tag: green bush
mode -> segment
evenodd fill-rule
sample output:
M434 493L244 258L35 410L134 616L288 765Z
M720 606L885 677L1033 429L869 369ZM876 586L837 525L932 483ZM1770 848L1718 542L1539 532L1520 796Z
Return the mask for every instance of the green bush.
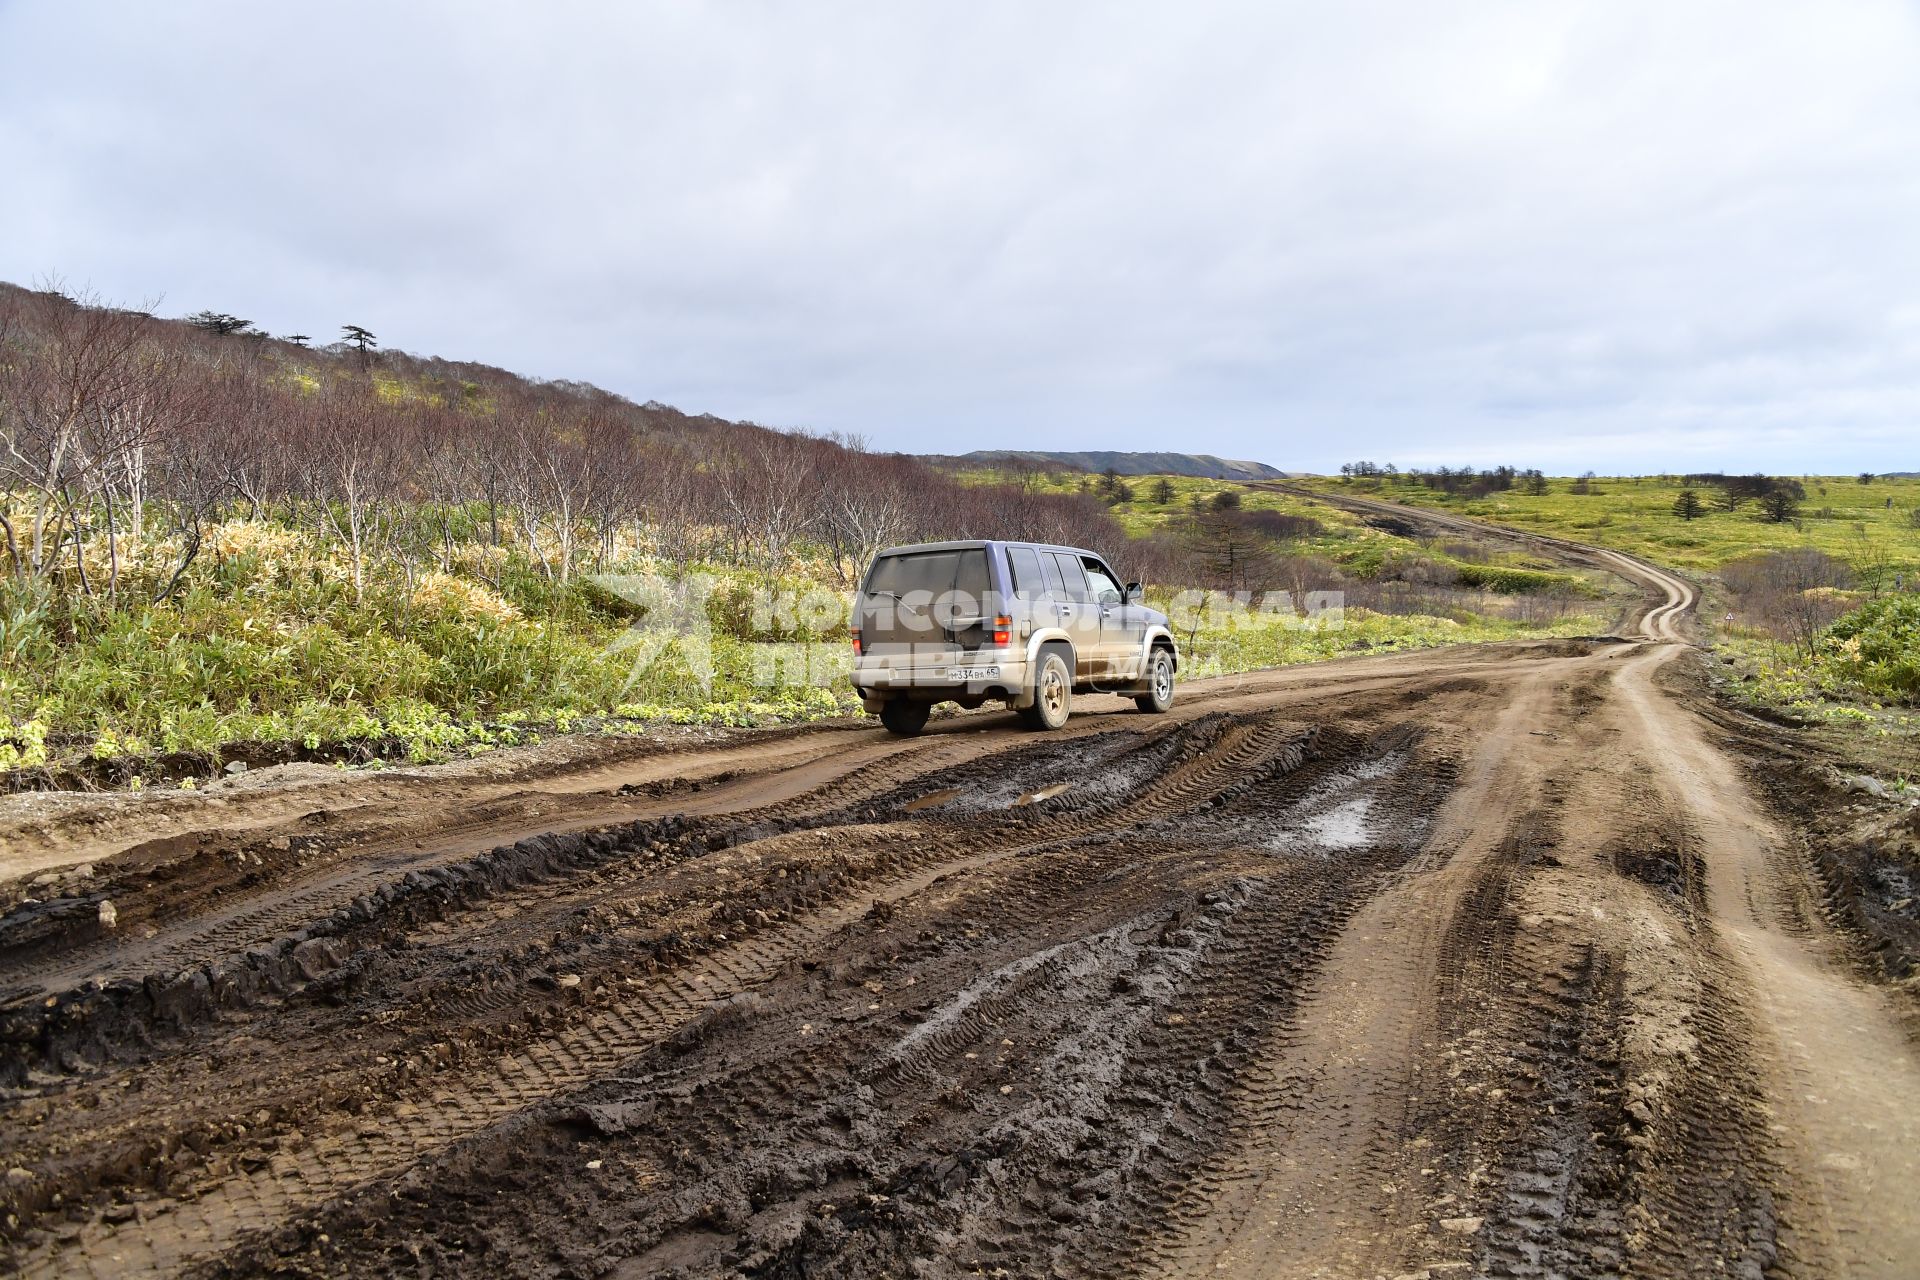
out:
M1567 575L1507 566L1463 563L1459 565L1459 581L1464 585L1473 586L1503 594L1547 593L1557 590L1577 591L1585 594L1577 580Z
M1827 630L1825 648L1829 662L1864 689L1887 697L1913 698L1920 695L1920 595L1901 595L1869 603L1837 619Z

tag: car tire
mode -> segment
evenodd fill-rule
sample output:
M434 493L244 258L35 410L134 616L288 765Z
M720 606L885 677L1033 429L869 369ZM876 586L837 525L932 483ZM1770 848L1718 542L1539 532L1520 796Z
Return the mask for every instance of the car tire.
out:
M919 735L928 723L932 704L923 701L895 698L883 704L879 713L881 721L885 728L898 736L909 737Z
M1135 697L1136 705L1140 711L1152 714L1164 713L1172 707L1174 694L1174 661L1172 653L1164 647L1156 647L1150 653L1147 664L1145 691Z
M1021 710L1022 717L1030 727L1041 730L1056 730L1066 725L1071 713L1073 677L1069 661L1059 648L1049 648L1041 652L1034 679L1034 701L1032 707Z

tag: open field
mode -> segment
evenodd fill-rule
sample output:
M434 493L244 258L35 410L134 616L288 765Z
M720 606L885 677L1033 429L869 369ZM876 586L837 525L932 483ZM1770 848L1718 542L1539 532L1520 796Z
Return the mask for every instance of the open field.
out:
M1374 479L1324 478L1294 482L1307 491L1375 497L1447 511L1551 535L1602 544L1684 570L1717 570L1733 559L1759 552L1811 546L1845 560L1860 555L1863 543L1885 549L1911 580L1920 566L1920 479L1876 479L1864 485L1852 476L1798 477L1806 492L1798 522L1774 523L1762 518L1758 503L1750 501L1731 513L1717 506L1712 488L1696 484L1707 513L1689 522L1674 515L1674 503L1686 484L1675 477L1597 477L1586 494L1571 492L1574 480L1554 478L1546 495L1503 492L1481 497L1446 494L1421 485Z
M189 796L99 795L39 814L10 840L60 864L0 919L8 1263L21 1274L631 1275L1902 1275L1920 1247L1920 1076L1908 1034L1919 925L1885 859L1914 857L1911 814L1843 789L1821 760L1713 701L1687 633L1690 585L1634 560L1587 551L1569 569L1608 564L1645 596L1608 638L1445 648L1193 683L1164 720L1089 698L1063 734L1035 738L989 712L949 718L911 741L847 723L580 751L516 773L511 759L390 774L266 777Z
M1730 669L1723 673L1728 693L1741 702L1824 726L1904 788L1920 779L1920 649L1920 529L1911 504L1920 503L1920 481L1837 477L1801 479L1810 510L1787 522L1763 519L1759 503L1747 500L1737 512L1720 509L1714 489L1699 488L1710 514L1683 522L1671 510L1681 482L1646 478L1591 479L1588 493L1571 492L1573 480L1549 480L1549 494L1501 493L1484 497L1452 496L1402 479L1357 477L1278 485L1290 499L1312 494L1330 505L1388 525L1411 519L1409 510L1463 528L1483 519L1653 557L1686 557L1707 605L1699 629Z

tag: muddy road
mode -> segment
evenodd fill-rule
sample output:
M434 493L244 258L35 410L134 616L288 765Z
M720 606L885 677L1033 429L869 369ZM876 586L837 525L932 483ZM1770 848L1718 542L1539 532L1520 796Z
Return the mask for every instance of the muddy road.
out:
M854 724L601 752L528 770L329 780L151 804L102 800L38 820L52 849L12 836L40 883L0 921L0 1071L7 1268L24 1275L962 1276L1912 1275L1920 1264L1920 1081L1905 990L1869 977L1872 944L1899 954L1910 937L1863 935L1795 795L1776 730L1715 706L1684 634L1693 588L1646 564L1610 558L1647 598L1613 637L1372 657L1186 686L1172 716L1146 718L1118 700L1083 700L1067 731L1040 737L990 713L955 717L906 742Z

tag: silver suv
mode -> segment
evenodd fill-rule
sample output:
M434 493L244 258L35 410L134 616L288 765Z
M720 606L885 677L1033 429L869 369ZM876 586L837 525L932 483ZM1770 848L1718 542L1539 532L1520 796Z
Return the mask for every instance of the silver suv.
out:
M854 611L854 689L890 731L906 736L922 731L936 702L953 701L968 709L1002 700L1032 727L1055 730L1067 722L1075 693L1108 692L1132 696L1142 711L1161 713L1171 707L1178 654L1166 615L1140 604L1141 584L1121 582L1101 556L1083 549L1031 543L958 541L887 548L878 555L862 582Z

